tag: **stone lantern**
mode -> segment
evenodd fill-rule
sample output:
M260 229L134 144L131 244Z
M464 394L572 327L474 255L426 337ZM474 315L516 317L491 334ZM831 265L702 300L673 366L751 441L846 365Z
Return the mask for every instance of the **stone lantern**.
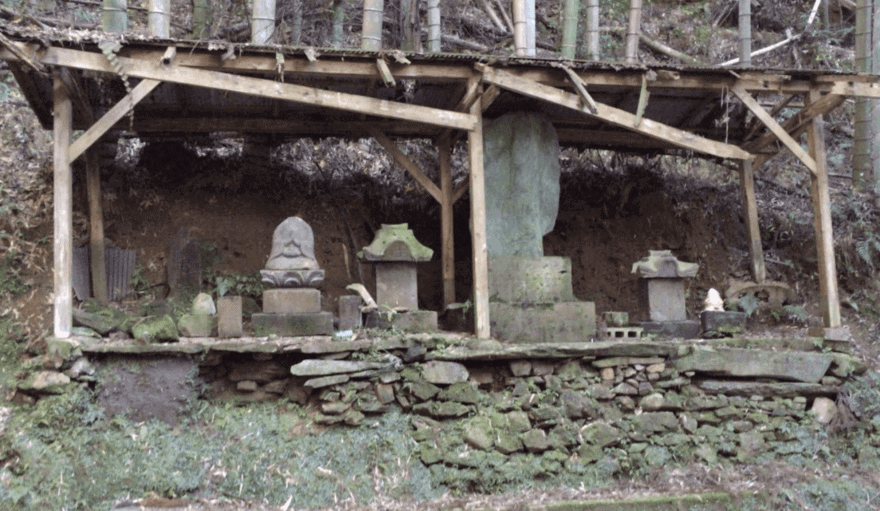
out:
M696 277L699 264L679 261L669 250L649 251L649 256L633 264L632 272L640 277L640 291L643 308L648 311L649 321L641 323L644 333L654 333L669 337L694 338L698 336L701 328L699 321L688 320L686 312L684 279Z
M366 323L368 327L386 328L394 326L407 331L425 331L437 329L437 313L433 311L418 311L417 264L431 260L434 251L418 242L407 224L383 224L371 244L357 254L362 261L374 264L376 283L376 301L379 306L379 310L367 314Z

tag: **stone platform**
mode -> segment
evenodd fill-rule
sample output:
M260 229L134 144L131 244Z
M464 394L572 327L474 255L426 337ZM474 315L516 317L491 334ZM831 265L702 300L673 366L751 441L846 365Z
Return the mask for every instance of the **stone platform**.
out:
M331 335L333 330L333 318L331 313L325 312L315 313L287 313L283 314L257 313L252 315L251 322L255 332L273 333L282 336L296 336Z
M415 333L437 331L438 327L438 317L437 312L424 310L409 311L390 314L376 311L365 314L365 326L368 328L376 328L385 329L396 328L402 331Z

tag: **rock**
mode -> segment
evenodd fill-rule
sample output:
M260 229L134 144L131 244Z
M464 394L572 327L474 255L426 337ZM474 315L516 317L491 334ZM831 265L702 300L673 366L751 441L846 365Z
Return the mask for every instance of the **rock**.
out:
M135 339L148 343L155 342L173 342L179 339L177 326L170 315L164 315L162 316L153 316L145 318L135 325L132 329L132 333Z
M414 381L406 384L406 388L410 391L411 394L420 400L425 401L431 399L440 392L440 388L432 384L425 381Z
M646 372L650 374L655 373L662 373L666 368L666 364L664 363L659 363L655 364L652 364L647 366L645 370L646 370Z
M191 313L194 315L213 315L217 314L217 309L211 295L204 293L200 293L193 299Z
M817 397L814 401L811 410L817 422L824 424L829 424L836 413L836 405L834 401L825 397Z
M399 358L395 360L390 360L387 362L377 362L334 360L312 359L308 359L294 365L290 369L290 373L296 376L318 376L338 374L355 373L370 370L380 371L394 369L399 363Z
M58 394L63 393L66 389L67 384L71 381L69 377L62 373L54 371L39 371L30 378L19 384L18 389L33 391L46 394Z
M532 367L530 362L526 361L511 361L509 365L512 374L516 377L523 377L530 376Z
M442 384L446 385L468 381L469 376L468 372L464 365L456 362L447 362L434 360L424 364L423 368L423 377L429 382L435 384Z
M622 356L620 357L602 358L591 362L591 366L598 368L619 367L640 364L645 366L650 365L663 363L665 359L658 357L632 357Z
M532 429L522 435L521 439L525 448L532 453L541 453L548 450L552 447L544 430L540 429Z
M495 449L503 454L510 454L521 451L524 447L522 442L519 437L511 433L502 432L498 434L499 435L495 443Z
M288 373L285 366L278 362L239 362L232 365L231 370L227 378L231 381L235 382L243 380L252 380L261 383L265 383L287 377Z
M560 398L565 415L572 420L576 420L594 416L595 404L589 399L583 395L570 390L563 392Z
M217 335L217 329L218 321L216 316L210 315L183 314L178 321L178 331L181 337L213 337Z
M249 380L242 380L237 382L236 386L237 390L244 391L255 391L258 389L258 385L255 381Z
M530 420L527 413L520 411L513 411L505 414L508 430L512 433L523 433L530 430L532 428Z
M695 345L692 353L674 362L675 369L681 372L694 371L731 376L760 378L760 377L816 383L825 375L831 365L832 356L828 354L788 351L751 350L732 348L709 348Z
M344 420L345 424L352 426L356 426L360 425L365 417L363 413L357 410L351 409L344 414Z
M635 396L639 394L638 389L632 385L625 382L623 382L613 388L612 392L617 395L631 396Z
M262 390L269 393L278 394L284 394L285 390L287 386L288 382L287 380L275 380L265 384L262 388Z
M87 302L90 310L86 311L75 308L72 311L74 325L90 328L102 335L106 335L115 330L123 330L126 323L130 322L131 318L124 313L111 307L103 306L94 302Z
M350 404L345 402L337 401L329 402L321 403L321 408L323 413L329 415L339 415L345 412L350 408Z
M395 398L394 389L393 385L382 383L376 384L375 392L376 396L379 402L383 404L389 404L393 402Z
M597 461L602 458L604 453L601 447L597 445L588 444L584 444L579 447L577 452L579 461L584 464L588 464Z
M554 365L545 361L538 360L531 363L532 367L532 374L535 376L542 376L551 375L554 370Z
M321 377L308 380L304 383L304 386L309 389L313 389L322 388L347 382L350 378L348 375L343 374L339 375L334 375Z
M490 421L485 417L478 417L466 422L464 426L464 433L463 438L466 443L472 447L477 449L486 450L492 447L493 443L493 432Z
M759 432L753 431L738 434L738 440L739 446L736 455L737 459L742 462L750 461L765 451L765 443L763 435Z
M597 446L601 448L608 446L616 445L624 437L624 433L619 429L609 425L601 421L596 421L585 426L579 431L585 443Z
M652 393L642 398L639 403L639 407L646 411L654 411L658 410L662 408L665 401L665 399L663 395L659 393Z
M68 370L64 372L65 375L72 379L78 378L84 375L93 375L95 372L95 368L88 359L84 357L80 357L75 361Z
M615 380L615 371L613 367L605 367L600 370L600 376L602 380L611 381Z
M634 426L637 431L641 431L649 433L659 433L667 431L679 431L679 421L673 413L669 412L647 412L636 416L632 420Z
M636 405L634 400L632 397L625 395L621 395L616 398L619 407L624 410L631 411L635 409Z
M443 400L469 404L479 404L484 400L485 394L481 393L472 385L468 382L463 382L454 384L440 392L439 399Z

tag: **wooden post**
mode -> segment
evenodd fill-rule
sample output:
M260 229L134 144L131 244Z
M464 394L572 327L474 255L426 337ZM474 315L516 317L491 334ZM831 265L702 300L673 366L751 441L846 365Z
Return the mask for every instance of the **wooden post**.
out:
M90 224L90 260L92 295L99 301L103 303L108 301L108 291L105 262L105 250L100 177L100 159L97 149L90 149L86 154L86 179Z
M811 174L811 191L816 237L820 292L820 307L822 311L824 326L830 328L841 327L841 320L837 281L836 264L834 251L828 174L823 122L822 115L813 118L807 131L809 151L816 163L817 172ZM811 89L804 102L808 104L818 100L821 96L818 90Z
M473 258L473 269L475 324L475 333L478 338L490 338L488 272L488 260L486 218L485 185L483 165L483 140L481 103L477 101L470 107L470 113L475 116L477 120L475 128L469 131L468 136L470 167L470 187Z
M455 302L455 269L454 246L453 213L453 196L452 167L451 163L452 153L451 135L447 130L441 137L438 142L441 189L441 214L442 256L443 298L444 309L450 304Z
M743 212L748 234L750 262L749 268L754 281L759 284L764 282L766 278L766 271L761 240L754 183L754 171L751 160L742 160L740 164L740 173L742 192Z
M72 330L72 193L72 175L68 157L72 125L72 103L67 88L61 78L60 71L53 72L54 80L53 98L54 104L53 136L54 148L54 175L53 179L54 197L54 231L53 238L54 260L53 268L54 278L54 336L58 338L69 338Z
M527 40L526 17L524 0L513 0L512 5L514 29L514 40L515 54L518 56L527 56Z

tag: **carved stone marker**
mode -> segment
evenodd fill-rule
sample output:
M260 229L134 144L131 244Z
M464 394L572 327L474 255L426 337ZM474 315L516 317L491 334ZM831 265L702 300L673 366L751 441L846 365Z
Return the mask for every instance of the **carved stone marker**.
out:
M433 311L418 311L417 277L416 264L430 260L434 251L418 242L407 224L383 224L372 243L359 252L358 257L367 262L375 263L376 287L376 301L380 307L379 311L367 313L367 326L383 328L392 326L411 331L437 330L437 314Z
M332 333L332 314L321 311L321 293L315 288L324 282L324 271L320 269L314 253L314 234L308 223L298 217L289 217L276 228L273 234L272 248L265 269L260 271L263 282L277 289L266 289L263 294L263 312L250 316L256 335L273 334L286 336L328 335Z
M687 319L685 299L684 278L692 278L696 276L699 264L679 261L668 249L659 251L649 251L649 256L633 264L632 272L640 277L640 284L643 308L647 310L649 321L640 324L646 333L655 333L670 337L694 338L700 334L700 323Z

